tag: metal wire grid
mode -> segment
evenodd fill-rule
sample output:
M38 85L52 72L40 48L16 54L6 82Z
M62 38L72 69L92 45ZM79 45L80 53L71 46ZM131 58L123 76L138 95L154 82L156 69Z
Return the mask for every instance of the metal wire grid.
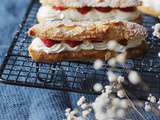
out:
M24 86L33 87L62 90L69 91L87 93L91 93L95 94L92 87L96 82L104 84L102 85L108 84L106 73L108 66L100 70L94 70L92 63L67 61L61 62L51 63L53 64L37 63L33 62L31 58L28 55L28 51L27 49L32 40L32 39L27 36L27 31L29 27L36 23L36 14L40 5L37 1L32 1L25 18L21 25L19 30L16 35L6 57L0 70L0 82L8 84ZM150 44L150 48L144 57L138 58L134 60L129 60L127 65L130 69L134 69L140 72L144 78L145 81L151 89L149 91L145 91L139 86L131 86L127 84L128 89L135 97L135 95L139 97L147 96L150 91L156 95L160 96L160 60L158 57L158 52L160 52L160 45L157 39L150 34L148 38L148 43ZM157 19L146 15L144 15L143 25L147 27L150 33L152 33L151 26L157 22ZM119 66L115 71L124 75L125 73L123 66ZM143 90L143 94L139 94L142 92Z

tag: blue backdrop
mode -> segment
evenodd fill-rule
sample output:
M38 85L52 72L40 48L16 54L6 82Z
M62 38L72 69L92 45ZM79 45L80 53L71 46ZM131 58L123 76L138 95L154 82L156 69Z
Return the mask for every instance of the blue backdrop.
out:
M0 84L0 120L61 120L65 118L64 113L66 112L64 112L67 107L73 107L77 103L73 102L78 100L77 99L82 95L78 94L74 94L70 95L67 93L57 91L28 88L13 86L6 85ZM1 0L0 9L0 34L1 38L0 39L0 64L1 64L13 37L17 29L19 24L22 20L28 5L30 2L30 0ZM72 99L72 103L71 104L70 99Z

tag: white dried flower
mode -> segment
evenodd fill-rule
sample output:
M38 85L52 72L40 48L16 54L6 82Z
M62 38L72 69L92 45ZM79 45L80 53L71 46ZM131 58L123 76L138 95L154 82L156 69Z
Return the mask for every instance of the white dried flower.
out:
M87 117L90 113L90 112L93 110L90 109L82 111L82 115L84 118L88 118Z
M79 106L83 104L86 100L87 99L83 96L78 100L77 105Z
M100 119L103 120L115 120L116 116L117 117L116 113L116 109L111 109L114 107L110 107L112 108L108 110L106 116L103 117L106 119Z
M94 91L98 92L102 91L103 87L102 84L98 83L96 83L93 87Z
M87 119L81 116L78 117L74 120L85 120Z
M71 112L71 108L68 108L64 111L68 113Z
M151 97L151 96L150 95L147 99L149 102Z
M108 65L112 67L115 67L117 62L116 63L116 59L114 58L112 58L108 60Z
M151 105L147 104L146 104L144 108L146 112L147 110L147 112L151 111Z
M69 113L65 113L65 116L69 116Z
M104 110L104 107L105 109L110 101L110 99L109 99L107 94L105 93L103 93L97 97L92 105L93 109L94 110L96 119L101 120L106 120L104 119L108 117L106 111L108 109Z
M153 95L150 93L149 96L150 97Z
M117 92L117 96L121 98L124 98L125 96L125 94L123 90L118 90Z
M145 101L145 105L149 104L148 100L146 103Z
M115 40L112 40L108 42L108 49L113 50L115 50L117 48L118 44Z
M94 63L94 69L98 70L102 68L104 64L102 60L97 59Z
M85 103L81 105L81 108L84 109L88 108L90 106L86 103Z
M141 78L137 72L135 71L130 71L128 77L129 81L133 84L135 85L141 82Z
M67 120L76 120L76 117L74 116L68 115L67 118Z
M124 109L128 108L129 103L127 99L122 99L124 100L121 100L120 104L121 108L126 108Z
M75 115L78 113L78 109L75 109L69 113L74 116Z
M118 118L121 118L125 116L125 110L124 109L120 109L116 111L118 112L116 113Z
M120 64L124 64L126 61L126 53L122 53L117 56L116 57L116 61Z
M103 93L97 97L94 103L92 103L92 106L95 114L95 118L98 120L110 120L118 118L125 116L125 112L128 107L128 103L125 99L123 100L120 99L115 97L116 96L109 95L105 92ZM111 90L112 88L112 86L109 86L109 85L105 87L107 90Z
M78 113L78 110L76 110L70 111L70 109L66 109L66 112L68 113L65 114L67 118L67 120L77 120L76 114Z
M109 94L112 93L112 87L108 85L106 85L105 88L105 93Z
M160 104L158 107L158 110L160 110Z
M106 91L104 90L100 91L103 93Z
M106 90L110 89L108 90L112 89L112 86L110 85L106 85L105 88Z
M113 71L108 71L107 73L109 82L115 82L117 79L117 75L112 72Z
M118 76L117 80L119 83L123 83L125 79L124 78L123 76Z
M119 106L120 100L121 99L115 98L112 100L112 104L115 106Z
M160 105L160 97L157 103L158 104Z
M160 51L158 54L158 57L160 57Z
M156 24L156 25L152 27L154 29L153 36L155 36L159 38L160 38L160 23Z
M156 103L156 97L155 96L151 96L150 99L151 104L152 103Z
M149 94L148 98L146 99L152 103L156 103L157 99L156 101L156 97L151 94Z

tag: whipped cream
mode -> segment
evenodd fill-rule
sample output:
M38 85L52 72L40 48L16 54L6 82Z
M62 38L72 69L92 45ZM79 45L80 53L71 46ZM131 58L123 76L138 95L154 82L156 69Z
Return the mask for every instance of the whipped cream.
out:
M143 5L147 7L151 7L155 9L155 10L160 12L160 1L158 0L141 0L143 1Z
M59 11L59 10L52 9L52 7L46 6L42 6L39 10L37 14L38 19L44 19L44 22L46 22L58 19L67 19L75 21L79 21L88 20L94 21L101 20L114 20L112 19L119 20L124 20L129 21L137 19L140 15L140 13L136 10L132 12L124 12L118 9L114 9L109 12L101 12L95 9L94 9L90 11L86 14L84 15L79 12L75 9L67 9L63 11Z
M76 7L76 8L88 6L89 7L112 7L116 8L118 7L122 8L127 7L137 6L140 5L140 1L138 0L40 0L40 3L42 3L42 5L58 6L74 7Z
M73 47L73 48L68 45L69 44L63 43L59 43L55 44L51 47L46 47L44 43L42 42L40 38L36 38L32 41L31 45L32 49L34 49L36 51L44 52L49 54L50 53L58 53L66 51L75 51L73 52L84 50L112 50L116 52L120 52L120 53L125 51L125 50L129 48L133 48L139 46L142 42L142 40L138 40L132 41L134 40L129 40L127 46L123 46L123 45L117 43L116 47L114 49L110 47L110 46L109 42L103 41L104 42L92 43L88 41L84 41L82 44L75 46L77 47Z

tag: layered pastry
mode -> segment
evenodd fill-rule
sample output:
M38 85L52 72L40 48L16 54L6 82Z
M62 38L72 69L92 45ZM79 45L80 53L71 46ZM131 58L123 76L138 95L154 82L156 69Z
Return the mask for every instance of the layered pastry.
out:
M143 1L143 5L137 8L139 9L139 10L150 15L156 16L160 16L160 0L141 0Z
M141 5L141 2L138 0L41 0L42 5L39 10L37 15L38 21L41 23L56 20L65 19L75 21L85 21L89 20L90 21L107 20L111 20L115 19L118 20L122 20L138 22L140 21L140 13L137 9L137 6Z
M66 60L82 60L86 59L88 60L101 59L106 60L119 54L120 53L126 53L126 58L132 58L137 57L143 54L147 47L145 40L147 36L146 29L140 25L135 23L127 22L113 21L85 22L87 21L79 22L73 22L59 21L50 23L43 23L35 25L28 30L28 35L36 37L32 42L29 47L29 51L31 58L37 62L52 62ZM111 45L116 42L116 46Z

